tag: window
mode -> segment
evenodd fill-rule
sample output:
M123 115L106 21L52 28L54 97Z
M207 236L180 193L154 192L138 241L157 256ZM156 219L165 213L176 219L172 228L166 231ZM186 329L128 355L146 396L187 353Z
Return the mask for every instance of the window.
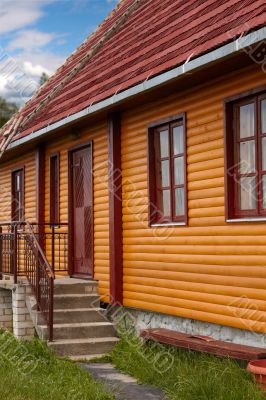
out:
M60 212L59 191L59 156L60 155L56 154L50 157L50 223L53 224L59 224L60 220Z
M19 169L12 172L12 221L17 221L22 222L24 219L24 169Z
M149 193L150 197L149 206L149 219L151 224L159 224L176 223L185 224L187 220L186 168L186 145L185 122L185 115L164 121L160 124L154 124L150 126L148 130L149 152Z
M243 97L239 100L226 103L226 165L227 188L226 192L227 218L230 219L260 217L266 217L266 92L247 97Z

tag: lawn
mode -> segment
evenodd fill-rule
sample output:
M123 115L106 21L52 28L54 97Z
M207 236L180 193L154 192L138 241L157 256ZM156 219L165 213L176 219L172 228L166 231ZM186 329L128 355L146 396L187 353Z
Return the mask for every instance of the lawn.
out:
M172 400L261 400L265 398L254 382L252 376L242 367L237 362L224 358L218 358L214 356L181 350L157 344L149 344L143 345L138 338L132 335L123 335L121 340L114 349L109 358L118 369L138 378L139 382L153 385L162 388Z
M17 341L10 333L0 332L0 398L7 400L110 400L114 400L114 397L104 389L102 385L93 381L89 374L70 361L56 358L48 349L45 344L37 340L30 342L25 342Z
M241 368L238 363L231 360L177 349L157 344L143 344L136 336L123 334L121 340L112 351L111 355L99 361L111 361L118 369L138 378L140 383L145 383L162 388L172 400L262 400L266 398L255 384L251 375ZM55 357L49 350L45 344L38 340L27 342L17 341L10 333L0 332L0 398L8 400L114 400L113 394L107 393L103 386L93 381L89 374L70 361Z

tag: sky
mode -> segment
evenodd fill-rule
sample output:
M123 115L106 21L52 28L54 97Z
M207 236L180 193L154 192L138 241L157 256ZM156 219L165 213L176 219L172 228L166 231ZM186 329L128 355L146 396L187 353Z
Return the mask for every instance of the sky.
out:
M38 86L39 79L43 72L51 75L64 61L97 27L117 4L117 0L0 0L0 96L9 101L15 102L20 105L30 98Z

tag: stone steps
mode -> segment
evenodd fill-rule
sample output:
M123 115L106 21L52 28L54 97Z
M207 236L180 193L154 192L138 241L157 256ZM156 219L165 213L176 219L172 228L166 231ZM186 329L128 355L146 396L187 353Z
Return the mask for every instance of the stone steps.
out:
M106 354L91 354L93 355L73 356L68 357L73 361L86 361L88 362L92 360L101 358L106 356Z
M76 360L85 360L100 355L104 355L112 350L113 346L117 343L118 339L113 324L106 319L104 314L104 310L100 308L100 298L97 292L98 288L98 283L93 281L78 280L67 278L55 280L54 291L54 342L48 342L48 346L58 355L71 357ZM35 298L31 296L28 300L27 306L39 337L44 340L48 338L48 328L41 313L37 311Z
M118 338L114 337L109 337L105 338L103 337L101 338L79 339L71 339L57 340L53 342L49 342L48 345L56 354L63 356L69 356L74 357L77 359L82 359L88 356L101 354L103 355L110 352L114 346L119 340Z
M82 281L78 280L76 283L74 279L67 278L63 278L61 283L55 281L54 289L54 293L55 295L66 294L91 294L95 293L97 296L98 292L98 283L95 281ZM86 282L85 284L83 283Z
M112 337L116 334L113 325L109 322L94 322L84 323L78 322L80 323L60 324L54 324L54 340L61 339L69 339L73 338L77 339L82 338L89 338ZM41 339L48 339L48 329L46 325L39 325L39 334Z
M85 308L89 307L93 308L101 306L100 305L100 300L98 295L96 294L59 294L61 295L56 294L55 296L54 294L54 309L64 309L62 308L70 309Z
M54 312L54 322L55 324L62 323L92 322L99 322L106 321L105 317L103 313L104 310L100 308L80 308L75 309L56 309ZM41 325L41 320L40 323Z

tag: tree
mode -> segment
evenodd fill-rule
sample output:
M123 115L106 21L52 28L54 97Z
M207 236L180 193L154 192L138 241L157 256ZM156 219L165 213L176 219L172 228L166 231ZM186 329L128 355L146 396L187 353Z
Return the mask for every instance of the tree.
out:
M44 71L41 76L39 81L39 85L41 86L47 81L48 81L49 78L48 73L47 75Z
M11 118L13 114L15 114L18 110L18 106L14 103L9 102L4 99L0 97L0 128Z

